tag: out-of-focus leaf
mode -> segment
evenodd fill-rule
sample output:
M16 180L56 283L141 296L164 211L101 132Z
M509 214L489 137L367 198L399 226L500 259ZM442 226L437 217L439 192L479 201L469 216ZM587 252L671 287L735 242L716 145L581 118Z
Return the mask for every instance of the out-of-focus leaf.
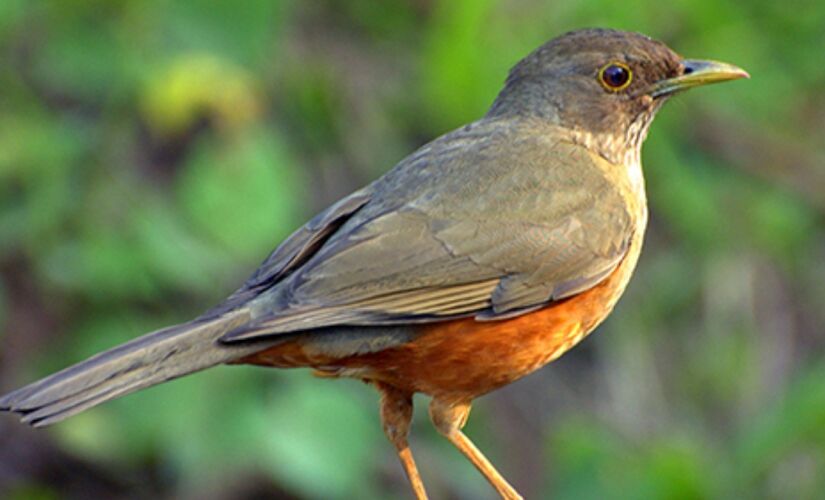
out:
M647 183L656 185L656 189L650 191L651 211L655 212L654 216L664 219L668 230L700 250L705 250L724 241L724 223L718 218L719 209L713 186L713 179L706 175L707 166L703 165L700 158L692 157L689 150L679 150L677 144L660 139L651 138L645 152ZM678 134L678 130L671 129L671 133ZM660 127L658 134L664 135Z
M67 127L50 121L41 110L31 110L32 114L18 119L0 118L0 182L0 227L5 245L15 242L34 255L40 255L42 249L54 241L58 228L72 212L73 178L79 158L91 141L87 130L81 127Z
M736 453L740 484L744 487L767 473L771 467L788 458L798 446L815 446L820 449L825 445L825 368L820 363L799 376L786 394L778 394L768 407L753 418L749 425L744 425L738 438Z
M651 437L646 447L639 448L596 422L568 422L552 434L549 449L555 460L554 487L558 498L593 499L631 498L636 499L698 499L712 497L719 491L714 476L709 473L711 461L706 458L713 455L713 450L704 448L701 442L681 436Z
M109 96L115 89L129 84L123 78L122 65L126 60L124 55L127 48L119 44L112 21L117 15L118 5L101 3L98 9L78 9L60 2L53 2L31 19L31 29L41 30L44 43L36 53L33 68L36 74L48 87L49 91L86 100L99 102Z
M274 45L275 38L280 32L283 24L290 16L294 1L286 0L275 2L264 0L251 0L240 2L229 0L176 2L156 1L154 12L160 15L155 19L156 24L163 27L162 32L166 39L186 50L204 51L229 57L238 62L260 65L265 67L277 58Z
M486 30L494 4L491 0L456 0L437 4L423 61L422 86L424 102L428 103L431 119L439 122L431 124L436 128L454 127L481 117L489 106L506 74L492 74L489 63Z
M158 284L147 272L141 261L140 250L135 241L128 234L118 233L110 230L91 234L81 239L66 242L53 249L44 263L46 272L54 283L76 292L83 291L92 297L109 300L121 300L137 296L147 296L158 291Z
M299 77L288 75L284 79L292 98L281 104L279 110L289 121L290 127L305 133L301 138L309 149L320 151L334 147L340 143L339 133L343 132L341 123L343 103L340 93L329 71L309 62L301 61L302 72Z
M141 259L153 275L167 285L181 290L198 291L210 296L214 293L227 294L237 286L245 277L250 263L233 258L233 252L213 244L195 234L194 228L184 224L183 218L166 204L148 203L136 209L133 223L137 238L140 242ZM227 280L235 278L239 281L235 284Z
M8 500L57 500L61 498L60 493L48 485L32 483L24 483L22 484L16 484L4 492Z
M260 92L248 73L230 62L213 56L189 54L173 61L166 69L157 73L149 82L143 92L142 105L144 114L152 131L161 136L173 136L180 135L200 119L213 118L218 126L234 130L256 119L261 112L262 105Z
M751 208L749 213L751 217L748 231L752 236L754 244L789 262L798 262L801 250L807 248L811 237L816 233L815 214L801 204L799 200L792 199L788 194L755 190L753 197L746 201Z
M25 15L27 2L24 0L8 0L0 3L0 45L8 40L5 38L13 34L14 29L20 21Z
M569 421L558 426L548 441L548 451L555 466L552 481L552 490L561 498L592 499L601 498L607 488L605 483L611 479L604 467L614 457L620 456L625 445L621 441L594 422L581 422L577 423ZM612 485L616 492L622 491L625 485L620 483Z
M386 444L380 428L375 398L353 397L354 392L345 385L353 382L342 381L337 383L327 381L311 380L306 373L297 373L289 377L290 383L274 391L268 404L268 418L258 430L267 451L266 463L269 470L296 490L313 498L341 498L368 495L372 486L362 481L373 465L372 457L378 444Z
M338 2L334 0L328 3L331 8L337 8L346 11L351 22L368 30L371 34L376 35L371 39L377 44L389 39L406 38L415 27L416 16L414 10L415 6L408 2L376 2L369 0L353 0L346 2Z
M279 141L276 132L261 128L229 142L201 142L180 178L178 191L182 209L204 235L214 239L242 258L263 257L291 230L297 226L299 216L308 200L293 161Z

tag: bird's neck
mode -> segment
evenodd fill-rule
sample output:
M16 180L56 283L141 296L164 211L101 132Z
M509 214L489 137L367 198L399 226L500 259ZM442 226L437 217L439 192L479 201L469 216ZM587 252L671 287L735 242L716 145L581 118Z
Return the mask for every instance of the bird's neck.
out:
M595 133L578 129L573 129L569 131L572 142L584 146L589 150L595 152L604 159L615 165L631 165L640 164L640 149L641 143L635 144L629 141L627 137L623 134L615 133Z
M566 131L572 141L589 149L615 165L640 164L640 149L660 103L651 103L651 107L639 110L639 114L634 116L608 109L603 109L594 102L584 101L572 102L560 96L550 88L530 80L521 80L507 85L497 97L486 116L493 119L502 118L537 120L547 123Z

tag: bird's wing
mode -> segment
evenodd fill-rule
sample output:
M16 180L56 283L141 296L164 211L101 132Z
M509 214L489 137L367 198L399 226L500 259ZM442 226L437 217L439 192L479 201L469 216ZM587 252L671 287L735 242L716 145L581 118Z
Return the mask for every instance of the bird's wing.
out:
M625 255L633 230L627 202L605 172L613 166L579 146L544 135L509 132L479 134L480 140L454 134L428 147L402 164L370 187L373 198L288 276L250 303L257 320L222 337L227 342L336 325L373 325L439 321L449 318L475 316L482 320L508 317L588 289L606 277Z

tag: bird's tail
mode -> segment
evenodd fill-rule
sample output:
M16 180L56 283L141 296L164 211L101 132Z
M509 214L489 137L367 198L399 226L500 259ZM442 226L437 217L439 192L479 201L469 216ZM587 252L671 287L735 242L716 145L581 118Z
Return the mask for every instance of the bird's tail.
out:
M261 349L261 345L223 345L216 341L221 335L247 322L250 316L246 310L235 310L218 317L204 318L153 332L104 352L6 395L0 398L0 410L19 413L23 422L36 426L49 425L104 402L153 385L241 357Z

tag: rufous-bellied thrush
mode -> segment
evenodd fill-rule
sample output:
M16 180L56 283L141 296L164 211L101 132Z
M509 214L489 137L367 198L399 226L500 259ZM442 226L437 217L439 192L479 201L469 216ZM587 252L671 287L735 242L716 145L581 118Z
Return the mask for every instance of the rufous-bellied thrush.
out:
M639 151L656 112L671 95L691 87L749 76L743 70L723 63L684 59L663 44L639 34L601 29L570 32L539 47L511 70L505 85L485 117L427 143L373 183L330 206L285 240L229 299L192 321L142 336L0 398L0 409L21 414L24 422L37 426L49 425L108 400L218 364L244 363L276 367L310 367L325 376L358 378L374 385L381 393L380 412L385 432L396 449L418 499L427 496L407 442L414 392L431 395L430 414L435 427L474 464L505 499L520 497L462 432L474 398L520 378L564 354L605 319L625 289L639 256L648 215Z

